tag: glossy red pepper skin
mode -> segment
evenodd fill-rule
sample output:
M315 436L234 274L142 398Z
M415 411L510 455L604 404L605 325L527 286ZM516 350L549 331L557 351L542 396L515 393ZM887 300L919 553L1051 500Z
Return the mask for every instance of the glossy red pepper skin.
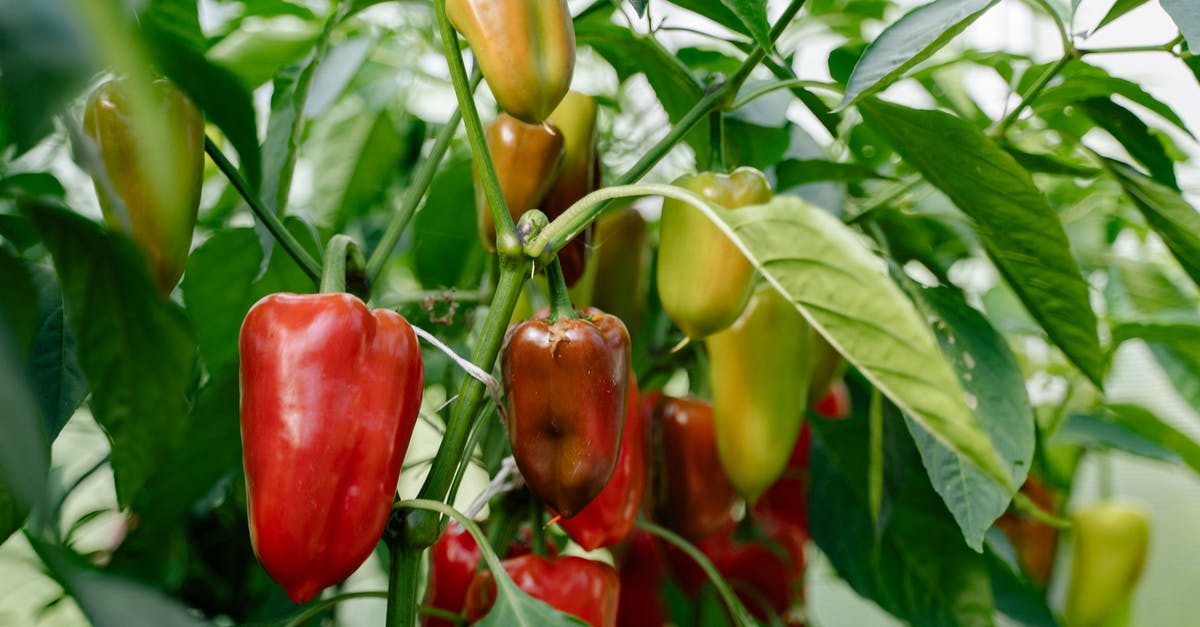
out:
M500 188L513 221L517 222L525 212L539 207L557 178L564 159L564 136L552 122L529 124L502 113L486 129L485 138ZM476 170L474 178L478 229L483 246L489 253L496 250L496 236L492 212Z
M247 314L240 333L241 428L251 538L254 550L267 572L299 603L309 600L325 587L341 581L361 565L378 542L391 509L400 470L417 417L423 386L423 367L417 337L402 316L389 310L371 310L350 294L272 294L259 301Z
M606 485L597 497L575 516L561 521L560 525L577 544L589 551L613 545L624 540L632 529L643 500L646 477L646 419L640 407L635 379L632 373L629 377L629 389L625 425L616 469Z
M711 404L701 401L669 397L663 397L655 409L651 428L654 457L652 493L655 519L693 543L698 542L718 532L731 521L731 514L736 498L734 490L724 473L717 450L715 426Z
M637 529L629 537L629 542L619 559L621 587L617 624L621 627L661 627L669 622L669 615L662 598L662 591L669 572L665 556L657 540L645 530Z
M1037 585L1044 587L1049 583L1057 550L1058 529L1044 522L1034 519L1011 509L996 521L996 526L1009 538L1017 552L1018 561L1025 571ZM1060 496L1035 476L1029 475L1020 491L1045 511L1055 513L1060 510Z
M833 420L840 420L849 418L852 413L852 402L849 388L843 379L836 379L829 387L827 392L813 407L814 411L821 416Z
M458 522L451 522L437 543L431 548L429 582L425 604L457 614L462 612L465 604L468 588L476 573L482 557L481 550L471 535ZM426 627L454 627L455 622L426 616L421 623Z
M630 350L629 336L621 320L591 309L580 318L565 318L554 321L528 320L508 328L501 357L510 441L516 463L531 491L564 519L576 515L602 491L616 468L626 413L629 384Z
M503 564L505 570L519 588L531 596L545 602L559 611L578 617L594 627L616 627L620 591L620 580L616 571L605 563L573 556L549 559L533 554L505 560ZM473 624L481 620L494 605L497 593L494 579L490 571L483 571L476 575L468 591L467 608L468 621Z

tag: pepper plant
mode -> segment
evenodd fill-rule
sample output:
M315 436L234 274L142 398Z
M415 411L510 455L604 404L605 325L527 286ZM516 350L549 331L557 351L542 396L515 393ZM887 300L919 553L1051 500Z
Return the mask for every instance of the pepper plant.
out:
M95 625L287 624L488 625L839 624L807 572L816 556L865 602L910 625L1125 625L1142 616L1137 581L1156 572L1155 524L1145 504L1115 502L1113 450L1200 472L1200 446L1165 406L1126 395L1128 363L1154 364L1181 407L1200 407L1200 219L1190 196L1197 140L1186 116L1141 79L1111 73L1102 59L1135 54L1200 84L1200 9L1183 0L1161 0L1162 32L1138 32L1129 21L1159 4L1140 0L1028 0L1032 22L1055 34L1048 49L978 49L971 34L1019 0L587 0L10 0L0 16L0 474L0 558L46 593L0 599L0 616ZM998 102L963 76L1003 87ZM1107 479L1091 490L1089 467Z

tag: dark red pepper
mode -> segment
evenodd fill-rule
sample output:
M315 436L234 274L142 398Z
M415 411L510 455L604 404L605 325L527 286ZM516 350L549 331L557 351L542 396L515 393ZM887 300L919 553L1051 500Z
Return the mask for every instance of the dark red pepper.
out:
M391 509L401 466L417 418L423 386L423 370L420 350L413 330L399 314L388 310L370 311L360 299L342 292L316 295L273 294L259 301L247 314L240 333L241 425L251 539L255 552L265 569L297 603L307 601L327 586L342 581L362 564L377 544Z
M819 415L826 418L837 420L848 418L852 412L852 402L849 389L844 380L838 379L833 382L826 393L813 407L814 411Z
M632 529L643 499L646 477L646 418L639 403L636 381L632 373L629 377L629 389L625 425L616 469L606 485L597 497L575 516L561 521L560 525L577 544L589 551L613 545L624 540Z
M795 526L806 535L808 528L808 498L809 455L811 448L811 431L807 422L803 427L783 475L765 491L753 507L753 514L760 519L767 519L780 524Z
M505 560L502 566L518 587L531 596L545 602L559 611L578 617L594 627L616 627L620 591L620 582L617 572L605 563L572 556L549 559L533 554ZM490 571L482 571L476 575L468 591L466 608L468 621L473 624L482 619L494 605L497 593L495 581Z
M652 491L655 519L693 543L713 535L730 522L736 494L725 475L718 456L715 429L711 404L697 400L663 397L655 409L651 427L654 464Z
M629 537L629 542L620 558L620 571L621 588L617 624L621 627L661 627L669 622L669 616L662 598L663 587L669 573L663 552L655 538L645 530L637 529Z
M456 522L450 522L439 541L431 548L430 565L426 605L444 610L457 614L463 611L469 586L475 575L482 557L481 551L474 539L466 529ZM426 627L454 627L454 622L432 617L425 617L422 624Z
M593 309L584 313L582 318L563 318L555 321L529 320L511 326L506 334L501 360L506 399L508 430L515 461L531 491L564 519L577 514L601 492L616 468L627 404L630 359L629 336L621 320Z

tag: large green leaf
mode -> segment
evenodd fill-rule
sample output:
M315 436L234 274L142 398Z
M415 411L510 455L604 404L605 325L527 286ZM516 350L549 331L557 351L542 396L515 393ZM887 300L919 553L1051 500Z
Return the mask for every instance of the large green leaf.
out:
M1126 165L1116 161L1105 159L1103 163L1133 201L1150 225L1162 238L1168 248L1191 278L1200 286L1200 214L1176 191L1152 180Z
M751 35L759 46L769 49L769 30L767 20L767 3L760 0L672 0L672 3L705 16L734 31Z
M911 11L883 31L865 51L849 79L844 98L838 109L843 109L864 97L885 88L918 63L928 58L959 34L999 0L936 0Z
M142 28L154 59L162 66L162 70L193 99L211 122L221 129L237 152L240 165L245 177L253 189L258 189L262 174L262 159L258 141L256 114L250 93L232 72L209 62L204 56L203 35L200 31L195 0L154 0L141 17Z
M1077 103L1081 110L1087 114L1098 126L1106 131L1124 147L1128 153L1145 166L1155 180L1174 189L1178 188L1173 160L1160 140L1143 121L1130 111L1108 99L1102 98L1093 98Z
M1108 406L1103 418L1177 455L1180 460L1195 472L1200 473L1200 445L1185 434L1144 408L1135 405L1116 404Z
M1195 408L1200 407L1200 338L1193 337L1178 338L1169 343L1156 342L1149 343L1149 347L1156 360L1162 368L1178 393L1189 406Z
M308 54L322 30L320 21L315 19L306 20L294 15L281 15L267 18L255 17L242 20L238 29L216 43L209 51L207 56L214 62L236 73L248 88L254 89L273 78L279 69L298 61Z
M0 414L0 489L0 544L21 525L28 512L43 505L46 494L47 473L50 459L50 452L25 366L24 349L13 332L13 327L4 310L0 308L0 398L4 407Z
M989 256L1032 315L1066 355L1096 386L1102 386L1104 363L1087 286L1073 257L1062 224L1027 172L977 128L953 116L937 111L917 110L872 99L861 104L861 110L870 125L885 135L902 156L969 216Z
M889 178L876 172L870 168L856 164L814 159L789 159L776 165L776 176L779 189L789 189L797 185L821 181L841 181L845 182Z
M1094 33L1115 20L1135 9L1140 7L1150 0L1116 0L1108 12L1092 31Z
M1010 619L1015 624L1031 627L1057 627L1058 623L1048 606L1045 591L1041 589L1022 572L1016 552L998 528L989 534L985 551L992 583L992 588L997 611Z
M473 287L479 273L467 271L474 267L481 269L485 254L480 243L476 223L476 211L470 159L454 158L440 170L431 183L428 198L414 219L415 244L413 270L423 286L432 289L459 287Z
M1058 428L1051 437L1050 444L1054 446L1069 445L1105 450L1114 449L1149 459L1171 463L1177 463L1181 460L1178 455L1159 444L1131 430L1113 419L1111 414L1102 410L1098 410L1092 413L1071 415L1065 424Z
M987 318L966 303L961 293L946 287L918 290L914 296L935 321L934 326L941 348L955 369L963 387L972 399L976 417L1007 465L1014 485L1023 485L1032 461L1035 441L1033 409L1026 392L1024 376L1005 338L993 328ZM909 419L908 424L929 474L934 488L943 499L961 528L967 545L981 552L987 531L1008 506L1011 496L961 457L939 442L917 423Z
M1115 95L1120 95L1164 118L1185 133L1192 134L1178 114L1169 106L1156 98L1136 82L1110 75L1105 69L1076 60L1067 64L1061 71L1062 80L1044 91L1031 103L1035 110L1060 111L1064 106L1097 98L1108 99ZM1029 84L1043 73L1050 66L1035 66L1025 73L1021 82L1021 92L1024 93Z
M912 303L885 274L881 262L865 246L862 239L833 216L795 197L779 196L768 204L727 211L707 205L704 209L776 289L788 297L823 336L889 398L942 442L971 461L1000 485L1010 489L1014 486L1008 469L973 416L961 385L940 351L931 330Z
M868 421L858 416L846 421L815 421L811 424L814 436L810 464L810 529L813 539L841 576L858 593L909 624L930 627L992 626L994 607L986 559L963 544L960 530L932 486L909 436L898 420L884 420L884 500L879 527L872 522L868 499Z
M1168 13L1179 28L1181 33L1192 48L1200 48L1200 7L1192 0L1160 0L1163 9Z
M60 287L57 278L49 268L35 267L35 274L39 288L39 302L40 320L34 344L32 371L42 416L46 426L48 438L53 441L86 396L88 388L87 381L79 366L75 338L68 325Z
M67 316L76 339L79 364L91 386L90 408L112 444L112 461L119 504L127 507L147 480L167 461L170 449L183 433L190 389L193 383L196 346L187 319L177 305L159 296L141 253L126 236L108 230L55 204L29 202L24 206L52 255L62 287Z

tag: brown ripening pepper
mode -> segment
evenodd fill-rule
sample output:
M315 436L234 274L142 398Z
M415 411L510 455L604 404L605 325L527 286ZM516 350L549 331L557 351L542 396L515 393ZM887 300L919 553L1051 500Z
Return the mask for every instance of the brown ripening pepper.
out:
M694 544L713 535L732 522L732 509L736 499L734 490L723 470L717 449L715 424L711 404L698 400L662 397L654 411L651 425L653 460L652 496L655 519Z
M506 334L501 358L509 436L515 460L530 490L555 512L567 519L579 512L602 491L616 468L626 414L630 361L630 341L624 325L619 319L591 308L578 318L560 318L553 321L534 319L511 326Z
M647 289L646 254L646 221L636 209L628 207L605 215L597 221L593 258L595 274L592 290L592 302L595 306L620 318L625 322L632 336L636 336L642 320Z
M449 21L468 42L484 76L500 107L512 116L528 123L536 124L545 120L567 93L573 76L576 49L572 18L566 0L446 0L446 11Z
M594 98L571 90L548 119L562 132L565 146L565 156L557 177L541 205L542 210L550 220L554 220L580 199L600 187L596 131L597 104ZM590 225L559 251L558 256L567 286L573 286L584 273L592 235L593 227Z
M485 135L494 168L511 217L515 222L527 211L538 207L551 187L563 162L564 150L564 137L552 123L528 124L505 114L500 114L487 129ZM495 252L495 228L490 208L476 172L475 183L476 203L480 236L485 249L491 252Z

